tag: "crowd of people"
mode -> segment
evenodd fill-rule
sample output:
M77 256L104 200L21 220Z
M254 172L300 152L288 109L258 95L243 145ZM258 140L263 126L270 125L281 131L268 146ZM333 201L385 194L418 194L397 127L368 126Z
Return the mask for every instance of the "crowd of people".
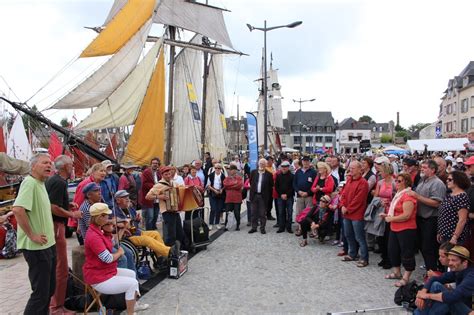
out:
M85 249L84 280L96 290L105 294L126 293L127 309L130 314L148 306L136 303L139 291L133 255L128 247L120 245L120 239L127 238L136 246L146 246L158 256L168 258L178 254L186 238L183 228L184 215L170 208L170 188L180 186L193 187L203 198L208 196L210 207L208 221L209 229L226 229L230 212L235 219L235 231L241 230L241 203L246 202L248 233L267 233L267 221L274 221L275 232L295 234L301 247L311 246L310 237L321 243L328 242L341 250L337 254L343 262L354 262L358 268L369 266L369 251L381 253L380 267L392 270L385 277L399 287L407 285L416 266L415 254L420 251L428 278L424 289L418 294L417 305L421 313L440 307L469 313L471 306L468 302L474 292L474 269L470 267L474 254L474 200L474 157L446 155L420 156L389 156L345 155L315 156L282 154L262 157L255 168L237 156L226 165L206 154L204 162L196 160L179 168L171 165L162 165L159 158L152 159L149 166L121 165L120 177L114 170L118 166L106 161L93 165L85 179L78 185L72 203L68 200L67 181L72 172L72 160L66 156L58 156L54 162L55 176L50 176L53 166L48 154L38 154L31 160L31 174L22 183L13 211L19 226L17 247L22 250L30 269L29 276L33 291L26 309L63 312L68 266L64 231L67 226L77 229L77 239ZM455 282L456 286L446 292L439 284ZM163 236L156 230L159 220L163 225Z

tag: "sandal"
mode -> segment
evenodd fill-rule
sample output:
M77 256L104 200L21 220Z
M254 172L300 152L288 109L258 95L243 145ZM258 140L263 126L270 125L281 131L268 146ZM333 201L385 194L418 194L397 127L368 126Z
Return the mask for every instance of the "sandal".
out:
M347 262L353 261L355 260L351 257L347 255L343 257L342 260L342 261Z
M362 268L368 266L369 262L368 264L368 261L360 260L357 264L356 266L360 268Z
M308 245L308 244L307 240L303 240L299 243L300 247L304 247Z
M407 285L408 281L409 280L407 280L403 278L401 279L393 285L395 285L395 287L401 287Z
M402 279L402 275L400 274L398 275L394 273L386 274L384 278L388 280L398 280Z
M294 235L298 237L302 235L301 231L299 230L297 230Z

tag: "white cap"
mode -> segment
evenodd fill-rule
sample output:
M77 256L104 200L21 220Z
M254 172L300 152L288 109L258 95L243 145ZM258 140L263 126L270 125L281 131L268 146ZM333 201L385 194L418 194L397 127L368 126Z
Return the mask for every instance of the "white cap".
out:
M458 157L456 160L457 163L463 163L464 162L463 159L464 158Z
M374 161L376 164L389 163L390 163L390 160L385 156L379 156L381 157L377 157Z

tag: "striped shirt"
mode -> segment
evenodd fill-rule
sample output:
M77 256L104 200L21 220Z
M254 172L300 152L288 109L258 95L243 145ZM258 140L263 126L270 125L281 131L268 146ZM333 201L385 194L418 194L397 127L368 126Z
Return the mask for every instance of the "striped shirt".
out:
M92 204L86 199L81 205L79 209L80 210L82 214L82 218L79 219L79 226L82 237L85 239L86 233L90 223L90 218L91 218L89 210Z

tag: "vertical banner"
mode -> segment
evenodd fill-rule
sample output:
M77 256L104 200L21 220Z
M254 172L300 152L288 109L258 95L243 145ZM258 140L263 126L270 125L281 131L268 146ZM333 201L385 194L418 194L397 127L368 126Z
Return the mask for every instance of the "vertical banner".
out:
M258 141L257 124L257 120L255 116L251 113L250 112L246 112L247 116L247 135L249 147L249 159L250 169L253 170L257 168L258 158Z

